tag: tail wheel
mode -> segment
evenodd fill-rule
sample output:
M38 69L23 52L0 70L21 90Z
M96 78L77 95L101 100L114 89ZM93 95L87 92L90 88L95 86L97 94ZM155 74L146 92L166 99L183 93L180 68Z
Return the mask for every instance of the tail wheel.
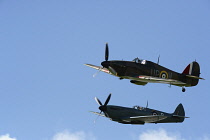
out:
M182 92L185 92L186 91L185 87L182 87Z

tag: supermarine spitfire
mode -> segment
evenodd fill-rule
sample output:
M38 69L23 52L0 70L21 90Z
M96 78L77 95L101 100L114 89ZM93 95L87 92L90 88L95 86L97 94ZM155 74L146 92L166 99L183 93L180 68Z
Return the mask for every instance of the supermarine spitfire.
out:
M98 115L109 118L110 120L115 121L119 123L126 124L140 124L142 125L146 123L176 123L180 122L179 123L183 122L185 118L189 118L190 117L185 117L185 112L182 104L179 104L175 110L174 113L167 113L160 111L152 109L147 108L148 104L147 105L146 107L135 106L132 108L125 107L112 105L108 105L108 103L111 97L111 94L110 94L103 105L99 99L95 97L96 102L99 104L99 108L101 112L91 112Z
M171 70L162 66L157 63L152 62L147 60L143 60L138 58L136 58L132 61L115 60L109 61L108 62L109 52L108 43L106 43L105 56L105 60L100 64L104 67L97 66L90 64L85 64L85 65L103 72L116 76L120 78L120 80L125 79L129 79L131 83L138 85L145 85L148 83L163 83L182 87L182 91L185 92L185 87L189 87L198 85L199 79L204 79L199 77L200 73L200 68L199 64L195 61L194 61L187 66L182 73L179 73Z

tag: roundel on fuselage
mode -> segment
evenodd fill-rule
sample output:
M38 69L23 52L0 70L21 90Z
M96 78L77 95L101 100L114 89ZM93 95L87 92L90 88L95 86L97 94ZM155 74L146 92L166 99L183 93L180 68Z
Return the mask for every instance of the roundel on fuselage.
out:
M161 71L160 74L160 78L167 79L168 77L168 73L165 71Z
M152 113L153 116L157 116L159 114L157 112L153 110Z

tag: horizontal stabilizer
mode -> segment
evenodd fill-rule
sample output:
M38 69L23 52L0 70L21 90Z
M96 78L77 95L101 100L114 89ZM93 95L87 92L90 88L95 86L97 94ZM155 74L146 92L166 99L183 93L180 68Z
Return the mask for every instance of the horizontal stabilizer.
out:
M181 116L177 115L173 115L173 117L185 118L189 118L191 117Z
M187 77L196 79L200 79L204 80L206 79L196 76L190 75L186 75Z

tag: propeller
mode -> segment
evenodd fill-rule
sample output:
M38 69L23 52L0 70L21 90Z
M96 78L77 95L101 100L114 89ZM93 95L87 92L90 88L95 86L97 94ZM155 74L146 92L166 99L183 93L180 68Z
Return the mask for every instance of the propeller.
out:
M92 76L95 77L96 77L101 70L105 67L106 68L110 67L109 66L108 57L109 59L109 52L108 43L106 43L105 52L105 61L100 64L104 67L102 68L98 69L98 71Z
M105 102L104 105L102 103L96 96L95 99L99 106L100 111L101 109L100 115L102 111L103 112L104 112L105 115L107 115L105 111L107 110L107 105L109 102L111 97L111 93L110 93Z
M101 70L101 68L94 74L93 75L94 78L98 75Z

